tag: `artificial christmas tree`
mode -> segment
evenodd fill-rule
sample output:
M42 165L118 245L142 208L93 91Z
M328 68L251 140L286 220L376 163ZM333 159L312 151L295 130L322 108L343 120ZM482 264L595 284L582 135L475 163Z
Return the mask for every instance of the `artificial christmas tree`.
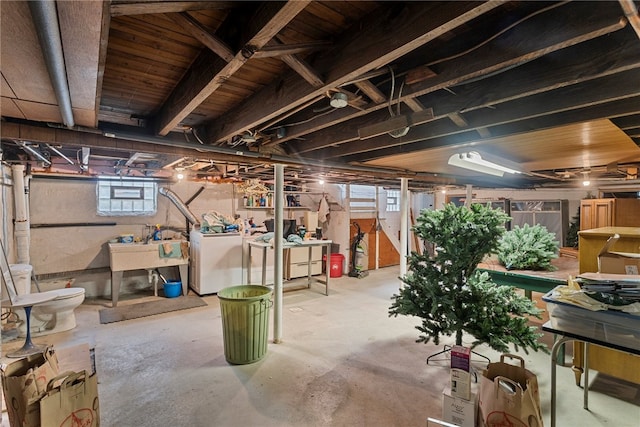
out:
M408 259L408 273L400 279L405 283L393 297L394 301L389 310L389 316L408 315L422 317L422 324L415 327L422 333L417 342L439 344L441 335L450 336L455 334L455 345L462 345L463 332L475 337L472 347L485 343L495 350L508 353L510 344L518 348L548 351L547 347L537 341L541 334L528 324L528 316L540 317L541 310L537 309L533 302L515 292L514 288L507 286L499 286L492 282L487 273L477 272L477 266L487 254L492 253L497 247L499 239L505 231L504 224L509 218L504 212L480 204L458 207L448 203L442 210L423 210L412 230L421 239L434 244L435 251L433 255L412 252Z

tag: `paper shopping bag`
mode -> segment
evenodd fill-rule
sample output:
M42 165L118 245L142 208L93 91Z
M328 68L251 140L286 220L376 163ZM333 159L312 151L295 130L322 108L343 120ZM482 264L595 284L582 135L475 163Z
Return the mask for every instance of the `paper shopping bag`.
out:
M59 374L58 360L52 347L48 347L41 353L37 353L8 363L1 366L3 392L9 420L11 426L40 427L40 407L39 400L45 394L48 382Z
M88 375L86 371L68 372L50 381L46 395L40 400L41 427L63 427L70 426L96 427L100 426L97 374ZM56 385L62 380L61 384Z
M490 363L481 376L478 392L478 419L481 426L492 427L512 426L517 427L542 427L543 425L539 395L539 389L536 375L524 368L524 360L518 356L508 354L502 355L499 363ZM503 362L505 356L521 361L519 366Z

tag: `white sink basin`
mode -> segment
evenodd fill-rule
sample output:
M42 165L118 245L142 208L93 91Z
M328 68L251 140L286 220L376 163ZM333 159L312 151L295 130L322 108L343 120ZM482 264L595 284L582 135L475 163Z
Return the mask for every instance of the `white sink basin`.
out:
M189 257L160 257L160 245L170 244L174 251L179 249L179 245L187 242L184 240L164 240L162 241L152 241L147 244L141 243L109 243L110 259L110 266L112 271L120 271L140 269L146 269L179 265L188 263Z

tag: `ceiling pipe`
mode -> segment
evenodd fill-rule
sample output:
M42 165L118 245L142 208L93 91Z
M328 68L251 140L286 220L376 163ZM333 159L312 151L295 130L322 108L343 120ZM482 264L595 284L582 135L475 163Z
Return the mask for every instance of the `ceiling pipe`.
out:
M58 103L64 125L68 128L73 128L75 125L71 103L70 93L68 85L62 45L55 1L49 0L40 0L38 1L29 1L29 6L51 81Z
M637 8L633 0L618 0L623 10L628 21L640 39L640 16Z

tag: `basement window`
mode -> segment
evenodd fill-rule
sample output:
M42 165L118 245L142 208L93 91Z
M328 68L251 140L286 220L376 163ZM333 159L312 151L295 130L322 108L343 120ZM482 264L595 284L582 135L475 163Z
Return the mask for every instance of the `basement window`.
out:
M126 180L107 178L99 178L97 186L97 214L103 216L130 216L155 215L157 211L157 183L146 179Z
M386 197L387 201L386 206L386 212L400 212L400 190L387 190L386 193L387 193Z

